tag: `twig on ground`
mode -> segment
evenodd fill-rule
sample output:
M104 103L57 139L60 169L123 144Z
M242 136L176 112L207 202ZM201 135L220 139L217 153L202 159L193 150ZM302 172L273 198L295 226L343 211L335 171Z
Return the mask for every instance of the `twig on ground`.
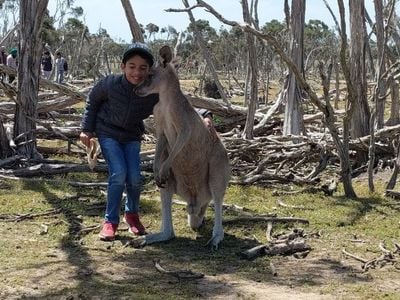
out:
M53 209L48 211L37 213L31 213L19 215L0 215L0 221L9 222L19 222L28 219L32 219L38 217L53 215L58 214L61 212L61 209Z
M163 267L160 265L160 261L159 259L155 259L153 262L156 269L161 273L165 274L178 278L179 280L184 279L200 279L204 277L204 274L200 273L196 273L190 270L177 270L171 271L173 270L167 270Z
M272 230L272 226L273 226L272 222L268 222L267 225L266 234L266 238L268 242L271 242L272 240L271 234Z
M368 262L370 260L365 259L350 253L345 250L345 248L343 248L342 251L342 253L360 262L364 263L364 264Z
M377 268L377 267L381 268L389 263L393 265L397 268L398 261L390 250L386 249L384 244L382 241L379 245L380 250L384 253L381 256L368 260L355 255L348 252L344 249L342 251L345 255L355 259L356 260L362 262L362 270L365 272L372 268L373 269Z
M302 223L309 224L309 221L307 219L291 217L277 217L257 216L240 216L229 219L223 221L224 224L239 222L249 221L274 222L297 222Z
M313 208L308 208L302 205L296 206L298 205L289 205L285 203L280 199L277 200L278 205L286 208L297 209L309 210L313 210Z
M95 224L97 225L93 225L80 229L76 234L76 236L81 236L79 235L87 234L100 228L102 226L99 224Z

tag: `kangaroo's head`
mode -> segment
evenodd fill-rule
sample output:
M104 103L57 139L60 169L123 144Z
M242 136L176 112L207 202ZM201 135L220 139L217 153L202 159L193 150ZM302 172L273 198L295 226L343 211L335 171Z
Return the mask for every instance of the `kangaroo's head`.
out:
M172 50L169 46L165 45L159 50L160 60L158 66L151 68L148 79L138 86L135 91L138 96L144 96L155 93L165 93L177 87L179 88L179 81L175 69Z

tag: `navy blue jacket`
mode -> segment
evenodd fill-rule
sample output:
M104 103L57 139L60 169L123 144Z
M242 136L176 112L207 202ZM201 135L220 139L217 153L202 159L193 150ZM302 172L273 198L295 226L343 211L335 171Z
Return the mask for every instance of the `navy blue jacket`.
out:
M82 124L82 131L87 132L96 133L97 137L110 137L115 139L120 142L140 141L144 131L144 125L143 120L153 113L153 108L159 99L158 94L151 94L145 97L139 97L134 92L135 85L131 84L124 75L109 75L97 83L90 92L87 98L86 106Z

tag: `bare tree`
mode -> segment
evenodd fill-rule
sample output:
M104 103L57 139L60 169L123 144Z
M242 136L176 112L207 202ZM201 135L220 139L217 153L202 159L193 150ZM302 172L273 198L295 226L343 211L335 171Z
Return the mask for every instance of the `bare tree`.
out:
M250 94L248 106L248 112L245 127L242 136L247 139L253 139L254 118L257 105L257 93L258 89L257 80L257 67L256 46L255 47L256 40L254 36L250 33L245 33L247 43L248 51L248 57L249 69L248 76L250 76ZM250 14L248 5L247 0L241 0L242 5L243 17L244 22L250 24L254 23Z
M11 155L12 153L11 147L10 147L8 139L6 134L6 130L3 124L3 121L0 115L0 159L3 159Z
M40 60L42 49L42 45L40 35L44 14L47 8L48 0L20 0L20 40L19 55L18 78L18 88L17 103L14 121L14 136L18 143L17 152L29 158L34 158L38 156L36 145L36 138L35 133L37 113L37 107L39 83Z
M195 38L197 43L199 46L202 52L203 56L207 63L207 66L216 85L223 101L224 102L229 105L230 105L230 103L223 87L219 80L215 67L215 64L208 50L205 42L200 32L197 28L194 16L190 9L189 8L189 4L187 0L182 0L183 3L187 11L190 21L193 25ZM175 11L173 10L167 10L170 11Z
M351 65L350 72L350 79L354 87L354 98L350 99L352 112L351 117L351 130L350 132L352 139L368 135L369 133L369 128L370 112L367 99L367 87L365 59L365 47L366 42L365 38L366 34L365 17L365 11L364 0L360 1L349 1L350 29L350 58L349 65ZM361 161L366 161L366 157L359 157Z
M384 112L385 106L386 84L386 80L382 76L386 71L385 64L385 43L383 14L383 5L382 0L374 0L375 10L375 22L376 39L378 56L376 70L376 74L382 75L381 76L380 78L376 77L377 84L375 101L376 119L376 129L381 129L384 125Z
M136 19L133 9L129 0L121 0L122 5L124 9L126 15L134 41L139 42L144 42L144 38L139 24Z
M349 144L348 133L349 133L347 117L345 116L343 132L343 142L338 129L335 124L336 120L333 108L327 100L321 101L318 96L305 79L303 75L288 55L284 51L274 36L269 33L265 33L258 31L248 24L241 24L237 22L228 20L226 19L211 6L203 0L197 0L198 5L207 9L212 14L222 22L228 25L241 28L244 32L249 32L261 39L267 41L272 48L286 64L297 80L300 85L309 96L311 101L319 110L323 112L325 118L324 120L326 125L330 132L337 149L340 160L341 170L341 176L346 197L351 198L358 198L352 186L351 173L351 166L349 158ZM342 42L341 53L341 62L346 63L346 58L345 54L347 51L346 24L344 20L344 8L342 0L338 0L339 8L341 12L341 24L340 29ZM347 83L349 80L349 72L346 64L344 65L346 79ZM352 86L349 85L350 93L352 93ZM325 98L327 98L328 93L325 91ZM327 90L326 86L323 87Z
M302 133L304 129L303 122L302 95L302 91L298 84L293 72L290 72L288 78L287 93L283 93L286 97L285 116L283 130L284 135L298 135ZM303 50L304 40L304 32L305 12L306 0L292 0L290 22L291 41L290 48L290 55L291 59L298 69L304 74Z

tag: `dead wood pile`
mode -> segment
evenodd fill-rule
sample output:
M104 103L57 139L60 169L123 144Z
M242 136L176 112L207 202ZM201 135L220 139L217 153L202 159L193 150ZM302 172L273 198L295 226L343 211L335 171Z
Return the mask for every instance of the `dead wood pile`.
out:
M383 241L379 244L379 248L381 252L381 255L370 259L360 257L347 251L346 249L342 249L343 255L347 258L351 258L357 261L362 263L361 265L361 269L364 273L372 269L379 269L385 266L392 265L396 270L400 270L400 260L399 262L400 254L400 244L396 242L393 242L395 249L393 250L388 249Z
M328 194L334 191L336 185L331 183L339 178L339 162L335 146L323 122L321 112L303 116L308 136L282 136L282 119L277 116L268 118L261 130L258 130L254 140L241 139L241 131L245 122L247 109L234 105L227 105L221 101L187 94L188 98L195 107L208 108L216 117L216 127L228 151L232 167L232 183L247 185L268 185L294 183L300 185L311 185L316 189ZM66 84L62 85L41 78L38 102L37 134L39 151L45 157L54 154L67 154L71 156L71 162L45 159L39 161L28 160L17 155L0 160L0 175L7 176L28 177L59 174L71 172L88 172L84 148L78 141L82 111L76 104L82 105L93 83L81 81L79 85ZM376 169L393 166L396 155L396 148L393 142L398 135L400 125L385 128L375 133L377 165ZM1 82L0 87L5 96L0 102L0 117L11 146L15 149L19 142L18 137L12 138L13 117L15 105L16 86ZM350 142L351 155L357 151L368 151L369 136ZM143 170L152 172L153 151L142 153ZM145 137L144 144L154 145L151 122L147 122L148 133ZM255 124L259 123L265 115L266 107L262 107L255 114ZM94 172L106 172L106 165L100 160ZM65 146L51 146L53 140L66 141ZM342 112L337 111L337 123L340 127ZM358 174L367 170L365 165L354 172Z

